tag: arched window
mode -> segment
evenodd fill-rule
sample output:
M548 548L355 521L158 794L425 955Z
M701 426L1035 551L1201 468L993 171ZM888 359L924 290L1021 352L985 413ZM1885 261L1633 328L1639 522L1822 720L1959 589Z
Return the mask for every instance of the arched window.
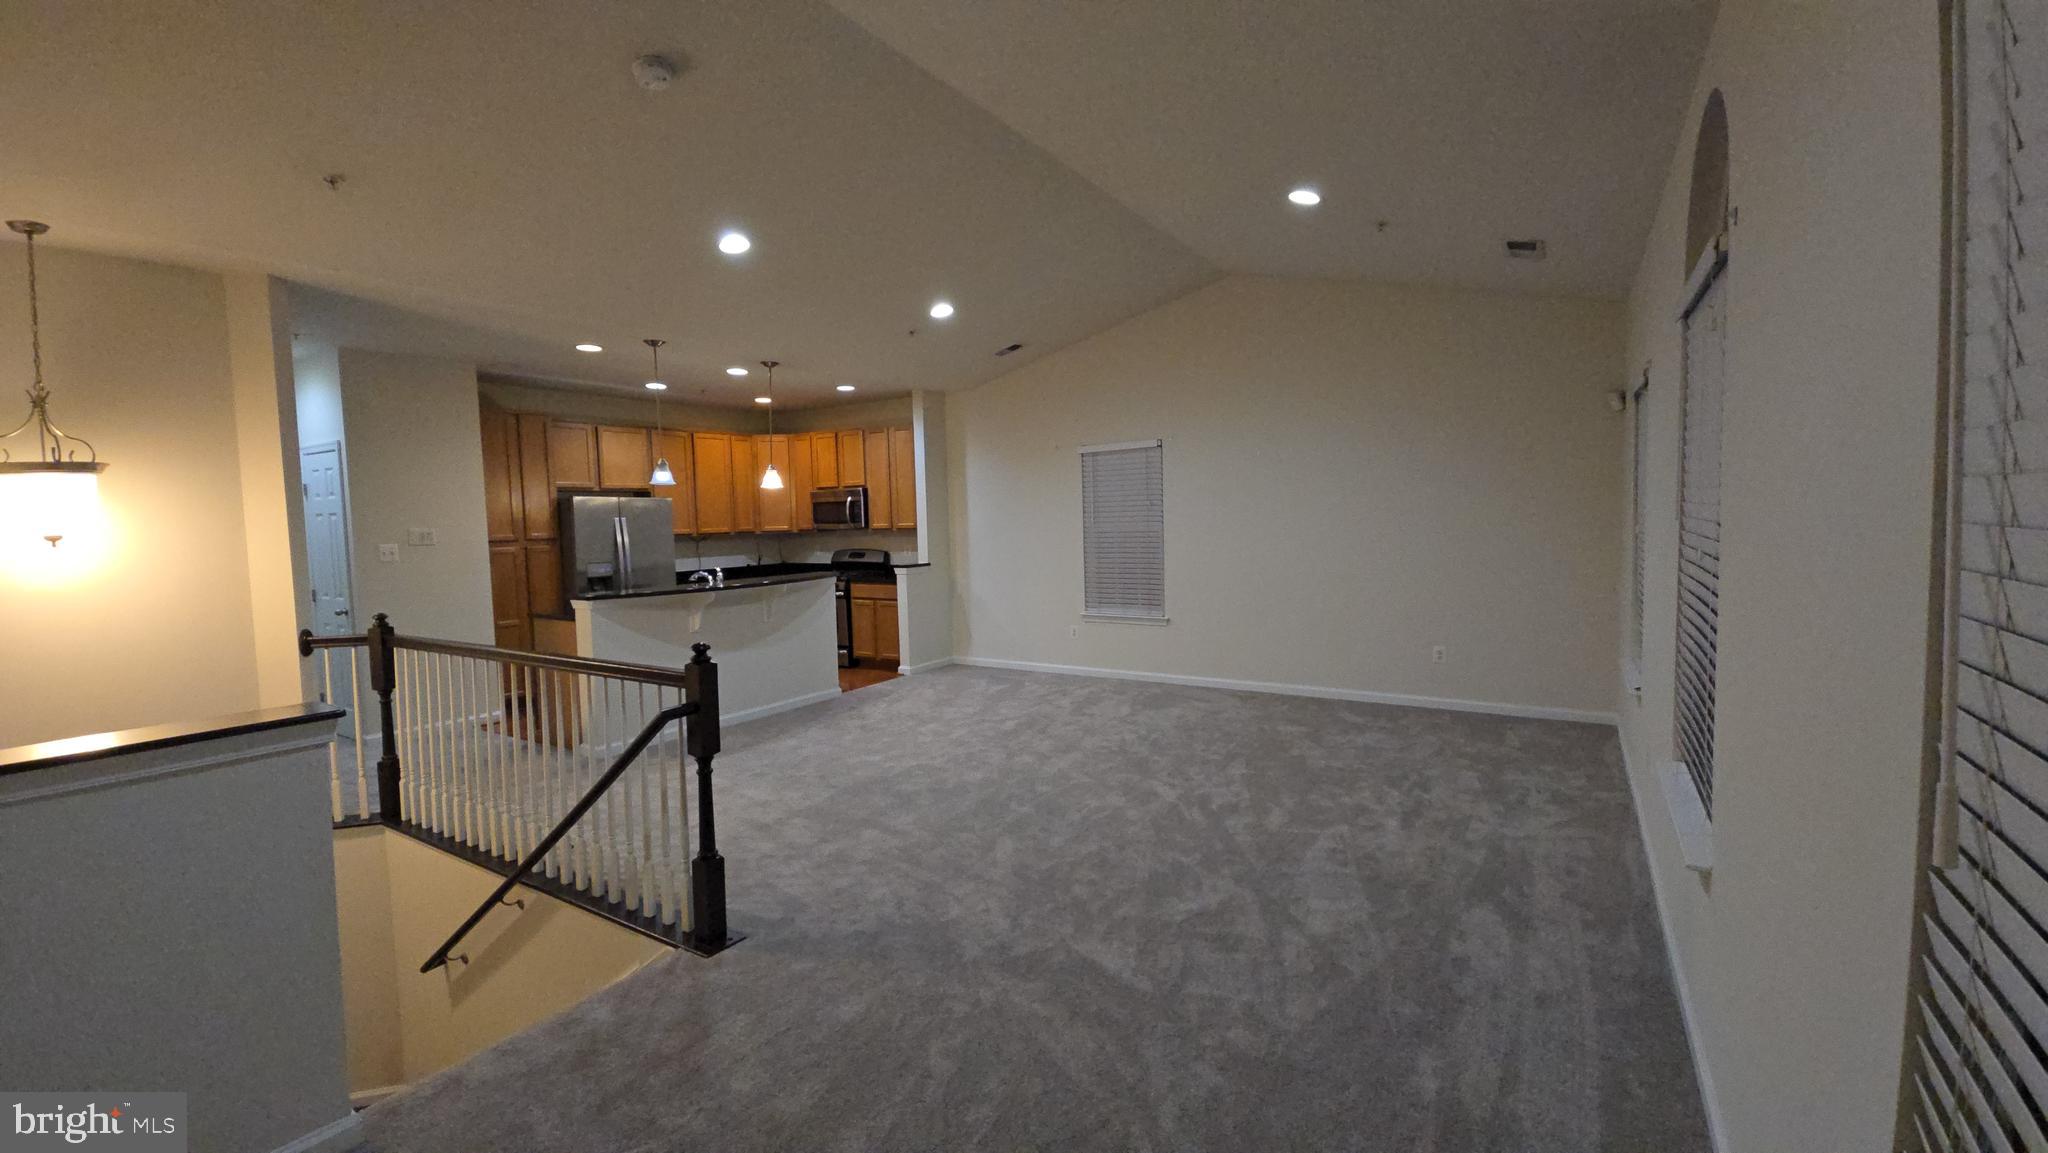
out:
M1679 485L1674 748L1699 797L1702 820L1712 815L1721 553L1720 472L1726 329L1726 286L1728 199L1728 137L1725 105L1718 89L1709 95L1697 135L1688 214L1686 279L1680 321L1683 329L1682 430Z

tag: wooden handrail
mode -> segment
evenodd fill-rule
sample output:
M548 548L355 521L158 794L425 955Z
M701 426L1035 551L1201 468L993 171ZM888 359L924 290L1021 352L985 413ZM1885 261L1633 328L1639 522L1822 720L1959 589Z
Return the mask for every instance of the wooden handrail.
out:
M504 648L433 638L423 638L394 633L391 644L394 648L495 661L557 671L643 682L669 688L684 688L686 678L683 670L634 663ZM309 657L316 649L364 646L369 643L367 633L339 636L315 636L308 630L301 630L298 638L301 657Z

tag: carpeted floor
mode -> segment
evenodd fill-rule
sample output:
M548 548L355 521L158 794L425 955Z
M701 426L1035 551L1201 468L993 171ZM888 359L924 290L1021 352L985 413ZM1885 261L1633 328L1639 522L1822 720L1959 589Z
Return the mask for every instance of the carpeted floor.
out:
M727 731L717 806L734 922L751 939L710 961L679 953L365 1114L370 1147L382 1153L518 1150L608 1151L1084 1149L1116 1150L1689 1151L1709 1146L1614 734L1604 727L1048 675L947 668Z

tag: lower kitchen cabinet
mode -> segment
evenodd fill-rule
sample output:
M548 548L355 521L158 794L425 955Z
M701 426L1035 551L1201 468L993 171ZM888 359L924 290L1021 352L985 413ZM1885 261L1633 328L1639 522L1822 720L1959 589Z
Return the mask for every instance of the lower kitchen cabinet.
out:
M851 621L851 645L854 657L863 660L894 663L900 660L899 623L896 588L893 583L854 583L848 589Z

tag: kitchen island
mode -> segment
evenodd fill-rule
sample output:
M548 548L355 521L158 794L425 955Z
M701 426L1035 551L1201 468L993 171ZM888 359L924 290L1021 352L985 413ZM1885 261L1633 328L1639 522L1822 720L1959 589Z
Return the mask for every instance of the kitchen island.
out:
M571 598L578 656L678 668L690 661L692 643L707 643L718 666L722 720L732 723L835 697L839 692L833 572L819 566L765 566L774 571L732 574L719 587L701 583L651 589L596 593Z

